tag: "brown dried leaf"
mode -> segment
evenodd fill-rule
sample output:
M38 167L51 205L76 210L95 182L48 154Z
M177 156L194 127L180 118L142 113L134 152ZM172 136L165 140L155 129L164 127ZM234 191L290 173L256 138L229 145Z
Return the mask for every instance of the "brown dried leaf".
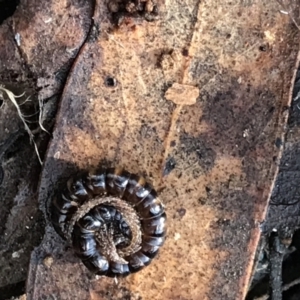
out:
M269 1L242 1L235 4L231 1L201 1L191 0L184 2L170 1L160 4L160 20L154 23L127 21L118 29L113 30L105 4L99 0L95 9L95 26L101 28L98 37L85 44L73 67L63 94L60 111L42 176L39 199L42 207L47 206L57 181L68 176L74 171L91 167L103 160L122 166L132 172L146 174L156 188L160 189L169 219L168 239L159 256L148 268L116 283L107 277L91 282L90 275L72 254L66 249L49 224L43 244L33 255L28 284L28 299L39 299L54 295L61 299L123 299L128 296L145 299L243 299L246 293L256 247L260 236L259 223L263 220L277 167L273 159L281 154L274 144L276 138L282 136L287 116L282 109L289 104L289 96L298 50L299 32L292 26L289 17L279 12L279 5ZM200 95L194 105L176 106L164 98L167 87L175 83L199 88ZM49 270L41 263L48 252L53 253L54 260ZM166 173L166 165L171 157L176 167ZM113 87L107 86L107 78L113 78L117 85ZM175 57L173 65L168 55Z

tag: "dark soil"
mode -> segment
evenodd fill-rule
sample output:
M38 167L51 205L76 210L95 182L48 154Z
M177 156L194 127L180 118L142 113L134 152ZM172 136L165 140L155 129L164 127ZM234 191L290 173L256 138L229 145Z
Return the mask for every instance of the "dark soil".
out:
M300 299L300 228L300 196L299 189L300 169L299 140L300 118L300 71L299 69L294 87L293 98L289 116L283 155L280 164L278 176L272 194L267 218L261 227L264 234L261 241L261 246L258 250L258 263L253 278L252 285L247 296L247 300L261 299L268 300L287 300Z
M15 12L16 8L18 5L20 1L18 0L0 0L0 26L4 20L11 16Z

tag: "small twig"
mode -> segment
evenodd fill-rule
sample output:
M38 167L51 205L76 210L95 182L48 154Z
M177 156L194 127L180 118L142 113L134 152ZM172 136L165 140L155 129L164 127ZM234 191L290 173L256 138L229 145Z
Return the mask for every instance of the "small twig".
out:
M42 161L39 154L37 146L34 140L34 136L32 132L28 126L25 118L27 117L22 114L22 113L19 105L16 100L16 98L20 98L20 97L24 96L25 92L20 95L16 95L14 94L9 90L0 85L0 92L5 92L10 101L11 101L16 108L19 116L21 120L23 123L24 127L30 138L30 140L34 145L35 151L37 155L39 161L42 166Z

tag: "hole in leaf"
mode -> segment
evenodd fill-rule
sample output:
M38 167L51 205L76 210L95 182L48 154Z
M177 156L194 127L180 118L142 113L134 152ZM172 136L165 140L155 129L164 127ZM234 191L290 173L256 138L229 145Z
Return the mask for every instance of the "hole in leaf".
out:
M115 87L117 84L117 82L115 78L111 77L107 77L105 80L105 85L109 87Z

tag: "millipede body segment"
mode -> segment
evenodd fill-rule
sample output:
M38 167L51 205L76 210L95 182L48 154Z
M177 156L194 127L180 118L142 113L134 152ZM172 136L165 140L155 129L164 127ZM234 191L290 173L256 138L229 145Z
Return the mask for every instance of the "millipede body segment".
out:
M51 221L58 234L72 244L76 254L87 268L98 275L115 276L124 276L138 271L149 264L164 243L166 231L166 214L163 206L155 190L146 182L145 178L128 172L120 168L111 168L107 169L101 169L83 173L69 179L64 189L58 191L52 202L51 209Z

